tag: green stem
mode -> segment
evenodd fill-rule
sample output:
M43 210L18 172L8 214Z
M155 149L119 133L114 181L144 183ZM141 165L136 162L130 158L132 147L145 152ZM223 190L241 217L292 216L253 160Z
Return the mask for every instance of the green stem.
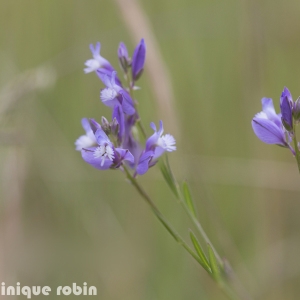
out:
M294 129L293 137L294 147L295 152L295 156L297 161L299 173L300 173L300 152L298 146L297 138L296 133L296 123L294 120L293 125L293 131Z

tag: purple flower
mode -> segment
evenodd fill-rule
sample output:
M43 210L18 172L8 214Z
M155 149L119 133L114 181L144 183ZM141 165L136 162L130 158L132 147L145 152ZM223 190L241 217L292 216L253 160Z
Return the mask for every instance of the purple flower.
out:
M82 156L85 161L94 167L101 170L105 170L111 168L116 168L120 167L123 161L127 161L131 162L135 161L132 155L127 149L115 148L114 146L107 136L104 131L100 128L95 132L95 136L98 146L98 147L83 148L81 151Z
M292 98L291 94L287 88L285 87L281 95L280 102L281 115L282 115L281 119L283 124L287 131L292 132L293 130L293 118L292 113L294 104Z
M164 131L163 127L163 123L164 122L160 121L160 127L158 131L157 132L156 125L153 123L149 124L154 131L154 133L151 137L150 136L146 142L146 149L147 151L152 150L154 151L154 157L155 159L162 155L165 151L171 152L176 150L176 145L175 147L176 142L173 136L169 134L163 135L162 135Z
M85 62L86 69L85 67L83 72L88 73L98 70L97 69L103 68L108 70L113 71L113 68L109 62L104 58L100 55L100 52L101 46L100 42L97 42L95 46L95 48L93 44L90 44L90 49L92 53L93 57L93 59L90 59Z
M89 147L96 145L96 139L93 131L91 127L90 123L87 118L83 118L81 122L82 124L82 126L86 132L86 134L81 136L77 139L75 143L76 149L77 151L81 151L83 147L84 148Z
M127 73L128 68L130 64L130 60L128 54L128 52L126 46L122 41L119 45L118 52L118 56L121 68L122 68L125 73Z
M277 115L274 108L272 99L268 98L262 98L262 105L263 111L255 115L252 121L252 126L255 133L259 139L268 144L276 144L285 147L290 147L286 141L285 131L281 122L281 115L279 114Z
M146 173L151 166L155 165L159 157L166 151L171 152L176 150L176 145L175 147L176 142L173 136L169 134L162 135L164 131L163 127L163 123L164 122L160 121L160 126L158 131L154 123L149 124L154 131L154 134L147 139L146 143L146 147L139 159L136 171L137 174L142 175Z
M103 103L108 106L112 108L114 108L119 102L121 105L124 113L129 115L133 115L135 112L133 101L127 91L125 90L121 87L115 82L116 72L114 71L111 76L109 76L105 74L103 78L103 81L106 87L100 93L100 97Z
M132 78L133 82L134 82L139 79L143 71L145 60L146 50L146 46L143 38L137 46L134 51L132 59Z

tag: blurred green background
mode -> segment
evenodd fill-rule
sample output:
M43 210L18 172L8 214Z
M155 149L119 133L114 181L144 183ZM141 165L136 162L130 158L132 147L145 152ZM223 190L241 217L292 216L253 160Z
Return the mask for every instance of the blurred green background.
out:
M153 40L146 40L149 49L156 42L159 53L146 53L162 57L172 89L172 116L165 119L165 131L175 134L178 150L168 156L178 179L189 180L203 225L221 255L229 260L240 280L254 299L298 299L300 291L299 231L300 221L299 201L300 183L296 163L288 150L264 144L255 137L249 121L261 108L260 99L265 96L273 98L277 111L281 91L286 84L296 99L299 94L300 28L298 1L220 0L124 0L125 6L114 0L26 0L0 0L0 192L0 280L9 285L48 285L55 289L58 285L84 284L97 286L99 299L132 300L226 299L212 280L174 241L156 219L146 204L125 180L122 172L96 170L83 162L79 153L74 150L74 141L84 133L80 123L81 117L110 118L110 110L99 102L99 92L103 85L95 74L83 74L83 63L91 57L88 44L100 41L102 45L101 54L119 70L116 52L120 41L125 42L130 52L148 29L152 34ZM139 180L174 226L187 238L191 225L164 182L158 168L154 168ZM138 83L143 88L136 93L142 118L149 135L149 123L165 116L152 84L153 80L146 64L144 75ZM134 38L125 16L129 14L142 36ZM136 4L149 27L145 29L133 12ZM165 89L157 83L156 90ZM48 299L56 298L54 291Z

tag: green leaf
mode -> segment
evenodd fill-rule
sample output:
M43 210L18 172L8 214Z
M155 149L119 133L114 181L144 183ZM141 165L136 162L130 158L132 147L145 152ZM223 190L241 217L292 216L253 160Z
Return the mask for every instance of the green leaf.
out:
M214 277L217 281L220 281L221 279L221 274L218 262L214 252L210 244L207 244L208 248L208 252L209 256L210 266L212 270L212 273Z
M160 164L160 168L164 178L172 191L176 197L177 198L179 197L177 187L177 183L169 166L169 164L167 159L166 157L166 162L162 160Z
M197 217L197 216L195 208L190 191L188 186L186 182L183 182L183 193L185 201L190 211L193 215L196 219Z
M196 237L192 231L190 231L190 237L193 243L195 249L199 257L199 260L198 260L201 265L208 273L212 273L212 271L208 261L204 252L199 242Z

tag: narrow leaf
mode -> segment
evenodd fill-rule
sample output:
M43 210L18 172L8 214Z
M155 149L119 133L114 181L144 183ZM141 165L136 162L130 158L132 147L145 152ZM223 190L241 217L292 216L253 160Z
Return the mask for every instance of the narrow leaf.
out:
M215 279L218 281L221 279L221 274L217 259L216 258L215 254L210 244L207 244L208 248L208 252L209 256L210 266L212 270L212 273Z
M160 168L164 178L172 191L178 199L178 197L177 184L173 175L169 167L168 163L166 164L163 160L160 164Z
M192 231L190 231L190 237L193 243L195 249L199 257L199 262L202 266L207 272L212 273L212 271L208 261L204 252L199 242L196 237Z
M197 216L195 208L190 191L188 186L186 182L183 182L183 192L184 198L188 207L190 211L193 215L196 219L197 217Z

